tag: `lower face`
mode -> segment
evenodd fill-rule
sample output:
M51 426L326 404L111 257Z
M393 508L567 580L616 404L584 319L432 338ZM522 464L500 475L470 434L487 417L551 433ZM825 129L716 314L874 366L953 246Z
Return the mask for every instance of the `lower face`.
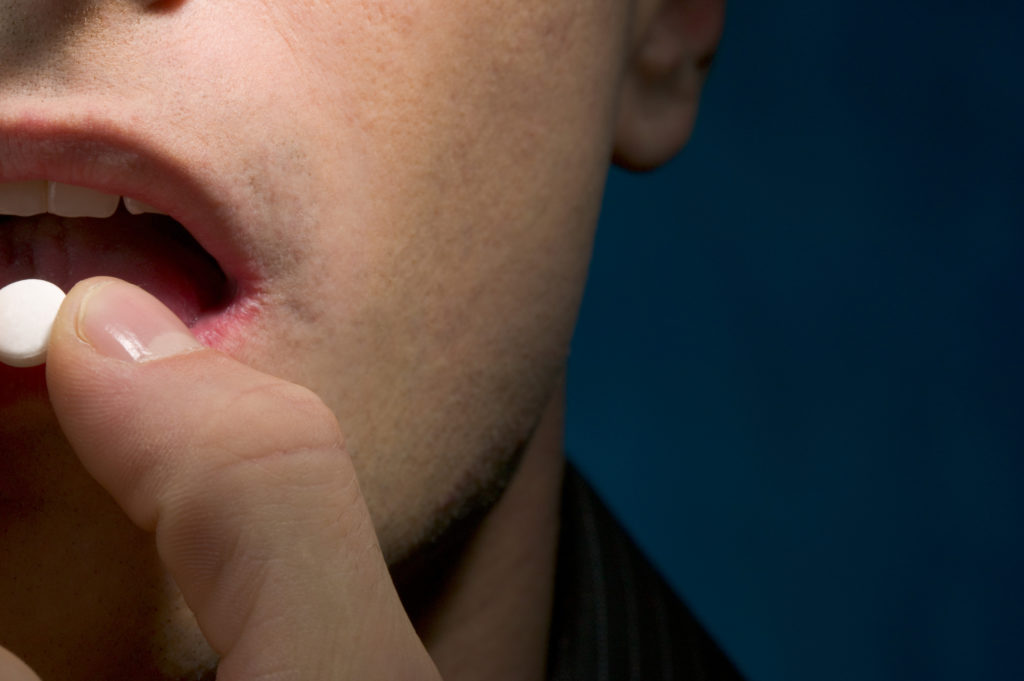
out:
M345 434L387 558L399 562L484 491L529 437L564 365L583 283L610 147L629 8L614 0L394 0L324 3L180 0L143 7L129 2L96 3L79 15L38 16L23 2L0 17L0 152L3 180L58 180L85 185L100 177L115 191L118 165L139 163L141 170L124 188L149 199L145 184L176 173L215 198L202 245L231 254L213 267L191 246L152 253L171 220L117 216L105 224L91 219L17 218L0 225L0 252L6 247L9 280L31 274L51 247L27 233L54 232L67 253L55 277L113 273L151 288L191 322L204 340L252 366L311 388L334 410ZM3 513L0 541L4 559L0 579L14 578L20 553L38 561L66 533L92 533L113 545L128 530L66 452L38 384L38 372L4 372L0 503L23 514ZM61 168L62 177L43 177L31 153L63 155L35 137L59 128L70 144L104 150ZM191 230L206 218L172 199L160 206ZM133 540L118 549L143 555L145 542ZM137 229L153 238L137 240L120 230ZM101 241L120 234L118 248Z

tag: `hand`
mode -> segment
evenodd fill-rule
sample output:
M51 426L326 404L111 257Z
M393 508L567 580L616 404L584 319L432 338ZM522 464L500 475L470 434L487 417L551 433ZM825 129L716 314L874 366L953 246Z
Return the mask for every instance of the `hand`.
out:
M38 676L31 671L23 662L8 651L0 647L0 678L4 681L39 681Z
M49 347L46 373L50 397L63 431L86 468L139 527L154 533L157 549L212 647L221 655L217 681L249 681L253 679L438 679L438 674L403 609L390 578L336 420L327 407L310 391L254 370L198 343L172 313L145 291L114 279L100 278L82 281L70 292L58 316ZM0 649L0 680L36 678Z

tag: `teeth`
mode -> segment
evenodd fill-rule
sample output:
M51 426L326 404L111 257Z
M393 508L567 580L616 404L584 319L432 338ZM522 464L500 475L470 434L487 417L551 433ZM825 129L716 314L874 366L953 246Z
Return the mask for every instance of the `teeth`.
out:
M106 218L112 216L117 210L121 197L73 185L43 180L18 182L0 183L0 215L11 215L25 217L47 213L65 217L85 217ZM132 214L150 213L165 214L147 204L132 198L124 197L125 208Z
M0 183L0 214L23 216L30 216L47 212L47 181L28 181L26 182Z
M90 189L54 182L49 182L49 212L64 217L91 217L104 218L112 216L117 210L120 197L115 195L108 195Z
M123 200L125 207L130 214L137 215L145 213L163 214L163 213L150 205L139 200L125 196Z

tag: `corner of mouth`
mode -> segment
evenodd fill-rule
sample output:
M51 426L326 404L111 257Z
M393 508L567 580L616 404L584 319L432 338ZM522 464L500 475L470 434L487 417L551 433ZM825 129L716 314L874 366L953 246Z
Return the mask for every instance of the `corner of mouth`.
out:
M244 237L244 207L232 206L226 198L232 194L230 180L197 176L194 169L177 151L172 141L146 137L126 122L108 121L102 125L93 120L49 114L0 116L0 184L32 182L73 185L123 201L109 218L74 218L58 217L0 218L0 284L32 276L48 279L67 290L78 281L94 275L114 276L144 287L171 308L204 343L229 350L247 342L247 333L264 307L263 276ZM128 215L128 200L151 207L153 214Z
M50 281L67 291L79 281L95 276L113 276L139 286L154 295L191 328L202 343L229 351L237 348L246 338L239 327L251 325L262 306L261 288L252 279L231 275L212 254L208 252L180 222L166 215L132 215L120 207L110 218L71 218L48 214L29 216L0 216L0 286L22 279L37 278Z

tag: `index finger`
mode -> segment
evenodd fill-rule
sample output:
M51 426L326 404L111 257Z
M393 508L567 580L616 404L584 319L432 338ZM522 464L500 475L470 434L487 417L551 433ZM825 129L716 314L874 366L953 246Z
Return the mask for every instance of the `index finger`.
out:
M41 681L39 677L21 660L7 649L0 647L0 680L5 681Z

